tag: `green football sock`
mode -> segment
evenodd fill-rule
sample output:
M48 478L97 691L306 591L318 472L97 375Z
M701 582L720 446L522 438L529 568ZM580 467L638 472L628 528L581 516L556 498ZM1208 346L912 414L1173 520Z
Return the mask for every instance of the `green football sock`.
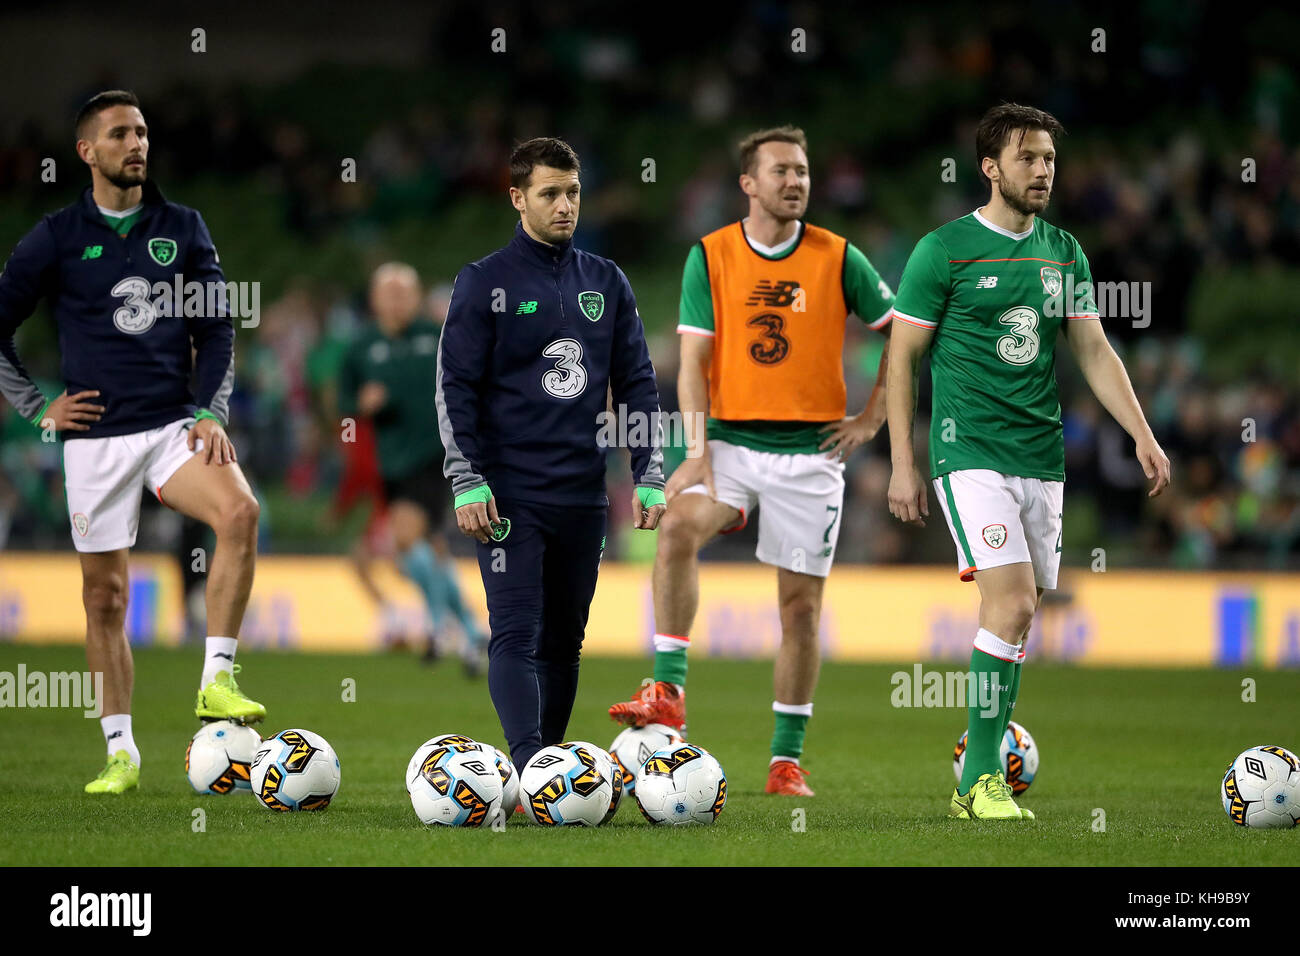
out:
M1001 723L1002 732L999 737L1004 736L1012 718L1014 709L1018 698L1023 662L1016 662L1014 667L1010 690L1005 701Z
M654 661L654 679L684 687L686 682L687 668L687 651L684 647L671 650L656 650Z
M793 713L774 710L775 726L771 746L771 754L775 757L791 757L797 759L801 756L807 724L811 716L812 705L783 705L777 704L773 706L806 709L807 713Z
M974 674L973 689L976 693L968 708L968 733L963 772L958 792L964 796L982 774L997 772L1001 768L999 747L1004 727L1003 720L1006 702L1009 698L1015 662L1010 660L1003 660L973 647L969 671ZM980 697L988 695L985 687L998 690L991 709L981 705Z

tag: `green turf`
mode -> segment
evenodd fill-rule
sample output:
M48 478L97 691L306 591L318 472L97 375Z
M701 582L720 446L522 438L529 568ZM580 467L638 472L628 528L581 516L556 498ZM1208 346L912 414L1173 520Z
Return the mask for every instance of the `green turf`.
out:
M1218 800L1219 781L1231 758L1251 744L1300 745L1300 672L1256 672L1258 703L1241 702L1241 673L1220 671L1126 671L1028 666L1017 715L1040 744L1043 765L1024 802L1039 814L1036 825L958 823L944 818L953 781L949 754L965 722L964 710L892 708L889 666L826 665L804 760L817 797L796 799L763 796L770 732L770 663L692 660L689 694L691 738L718 755L729 775L728 805L714 827L653 828L629 805L605 828L544 830L515 818L503 832L425 829L415 820L401 778L411 752L435 732L462 732L500 744L500 734L484 683L467 683L452 664L429 670L405 655L357 657L242 653L242 686L271 711L264 732L304 726L329 738L342 761L342 791L324 814L273 814L248 794L208 798L192 793L183 772L184 745L198 725L191 711L200 662L197 650L136 652L135 735L143 753L142 789L117 798L87 798L80 790L104 762L99 725L73 710L7 709L0 714L0 864L237 864L686 864L1041 864L1196 865L1293 864L1300 849L1300 831L1248 831L1230 824ZM569 736L607 745L617 730L604 714L607 704L630 695L649 662L589 660ZM0 671L84 669L81 649L0 646ZM341 700L344 678L356 680L356 702ZM206 811L206 832L192 832L195 808ZM806 832L792 828L794 809L806 810ZM1092 829L1096 808L1106 811L1106 832Z

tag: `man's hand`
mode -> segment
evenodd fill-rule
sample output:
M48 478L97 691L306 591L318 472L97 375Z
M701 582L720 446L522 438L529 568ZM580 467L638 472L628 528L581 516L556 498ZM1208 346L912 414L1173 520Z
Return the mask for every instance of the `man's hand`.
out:
M372 381L364 384L358 392L357 407L360 414L367 417L373 416L377 412L387 403L387 389L382 383Z
M455 509L457 525L462 533L484 543L488 543L492 538L492 527L500 521L494 497L490 497L485 501L471 501Z
M212 464L215 456L216 463L220 466L238 461L233 445L221 424L216 420L209 418L201 418L189 429L186 440L188 448L194 452L197 440L202 439L204 445L205 465Z
M1171 476L1171 466L1167 457L1153 436L1149 435L1136 443L1136 456L1147 478L1156 482L1148 493L1148 497L1157 497L1169 483Z
M818 450L830 449L826 457L846 461L854 450L872 440L886 421L886 413L883 389L874 389L865 409L857 416L843 418L842 422L829 424L820 429L821 433L829 433Z
M682 491L697 484L704 484L710 498L716 500L711 459L711 454L706 448L705 453L695 458L688 457L675 470L667 482L665 489L665 498L668 503Z
M928 517L927 495L925 485L915 467L901 468L896 466L893 470L888 490L888 498L890 513L905 523L925 527L924 517Z
M37 425L42 428L50 427L47 423L52 422L55 431L88 431L90 426L82 422L96 422L101 420L105 407L86 401L100 395L99 390L85 390L70 396L66 390L49 404Z
M640 530L656 530L662 516L666 509L666 503L652 503L648 507L642 502L641 489L634 489L633 500L633 506L635 518L634 527Z

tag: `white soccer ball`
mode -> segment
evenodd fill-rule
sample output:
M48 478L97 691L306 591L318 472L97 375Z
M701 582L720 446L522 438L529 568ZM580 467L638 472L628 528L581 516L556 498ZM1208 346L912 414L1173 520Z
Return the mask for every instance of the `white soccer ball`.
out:
M250 727L232 721L225 720L206 723L194 736L187 747L185 760L186 774L193 788L200 793L224 795L237 790L246 791L250 789L250 766L261 739L260 735Z
M612 794L609 808L601 821L601 825L608 822L616 813L622 801L625 791L622 772L612 753L588 741L573 741L562 745L566 747L582 747L595 756L602 774L610 781Z
M654 752L680 744L684 740L676 729L662 724L650 724L642 727L630 727L622 731L614 740L609 748L611 755L622 772L624 788L628 794L634 793L638 774L645 763Z
M608 755L598 747L582 742L573 742L545 747L534 755L520 773L520 798L526 814L531 821L546 826L571 825L598 826L605 821L614 802L614 767Z
M726 803L726 777L722 766L712 755L697 745L682 743L653 753L643 765L634 794L643 815L653 824L712 824L717 818Z
M496 757L496 766L502 780L502 792L501 809L507 818L513 814L520 801L519 774L509 756L501 748L492 747Z
M1022 725L1011 720L1000 744L1000 760L1005 779L1017 796L1025 792L1035 778L1039 764L1039 751L1033 738ZM964 767L964 760L967 742L967 732L963 732L953 751L953 765L956 778L960 782Z
M426 745L439 744L446 745L457 744L480 743L473 738L463 734L455 733L450 733L435 736L426 741Z
M341 780L340 763L332 747L323 737L308 730L289 729L264 740L255 752L251 766L250 783L253 793L265 808L281 811L312 811L325 809L338 791Z
M1238 756L1227 770L1221 785L1221 797L1225 811L1235 824L1252 828L1290 828L1300 822L1300 759L1292 752L1275 744L1250 748Z
M503 788L502 776L498 769L496 748L476 742L442 742L448 735L424 743L407 763L406 788L417 817L426 825L478 827L491 821L501 809Z

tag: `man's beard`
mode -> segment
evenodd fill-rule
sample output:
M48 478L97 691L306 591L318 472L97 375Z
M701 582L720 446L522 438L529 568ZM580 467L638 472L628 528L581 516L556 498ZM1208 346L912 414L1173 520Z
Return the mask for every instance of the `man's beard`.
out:
M534 230L539 237L545 242L552 245L560 244L571 241L576 227L576 221L573 228L566 233L558 231L552 228L550 223L540 224L534 224Z
M771 217L779 222L785 223L800 220L806 211L807 205L806 199L801 198L800 207L797 212L792 213L785 208L785 198L778 196L775 202L771 204L763 203L763 208Z
M124 164L115 174L105 174L105 179L118 189L129 189L142 184L146 181L147 166L142 165L138 167L128 167Z
M1047 202L1050 198L1050 191L1046 193L1042 207L1038 209L1030 207L1028 197L1023 195L1013 193L1008 191L1008 185L1005 179L1000 179L998 183L999 192L1004 202L1017 213L1024 216L1034 215L1046 208Z

